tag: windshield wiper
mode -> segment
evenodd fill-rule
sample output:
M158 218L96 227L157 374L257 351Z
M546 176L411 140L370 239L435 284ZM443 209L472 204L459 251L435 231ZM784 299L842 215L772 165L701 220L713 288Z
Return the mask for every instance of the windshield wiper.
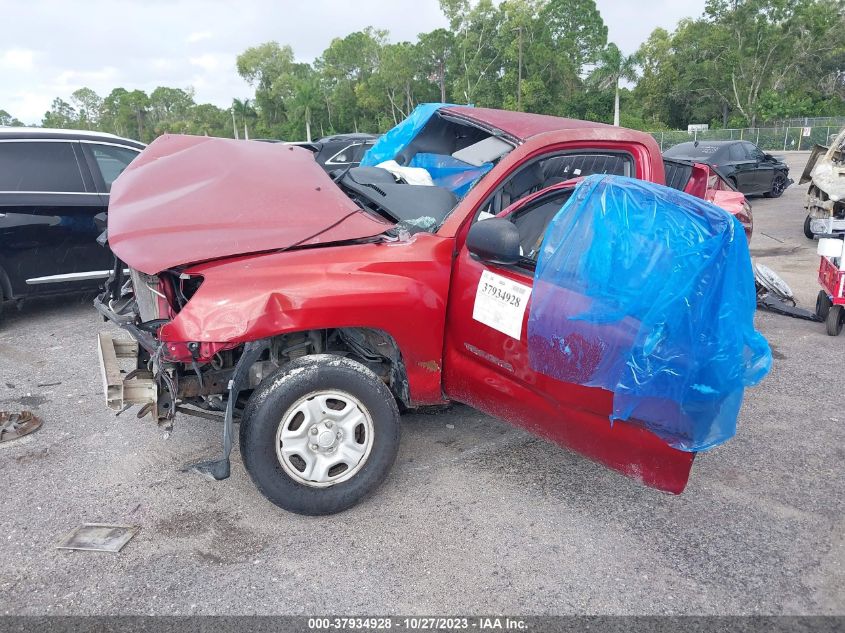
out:
M355 164L353 163L349 165L337 176L332 178L333 182L337 183L343 179L352 168Z

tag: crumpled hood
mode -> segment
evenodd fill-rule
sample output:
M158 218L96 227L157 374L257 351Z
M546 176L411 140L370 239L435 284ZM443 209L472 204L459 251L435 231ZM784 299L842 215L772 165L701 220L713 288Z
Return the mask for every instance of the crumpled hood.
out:
M108 242L116 256L133 268L151 275L177 265L302 245L312 245L369 237L382 233L392 225L364 212L335 185L308 150L290 145L183 135L165 135L152 142L128 167L112 186L108 216Z

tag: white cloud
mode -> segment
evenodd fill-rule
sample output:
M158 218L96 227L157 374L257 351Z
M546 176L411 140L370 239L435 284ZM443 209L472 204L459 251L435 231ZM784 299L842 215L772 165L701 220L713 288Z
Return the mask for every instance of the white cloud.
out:
M114 67L108 66L103 68L92 70L79 71L75 70L67 70L62 72L58 75L54 84L56 88L73 92L79 88L92 85L102 85L117 81L120 72Z
M216 70L222 65L219 57L213 54L202 54L204 55L189 58L189 63L192 65L197 66L208 72Z
M46 93L36 93L28 92L26 93L17 93L10 96L7 100L5 105L0 109L4 109L18 118L20 118L26 123L32 123L40 121L41 117L49 110L54 97ZM15 113L37 113L33 116L19 115Z
M34 66L35 52L27 49L13 48L2 52L0 56L0 67L9 70L27 71L32 70Z
M193 32L188 35L185 41L190 44L196 43L211 38L213 34L209 31L204 31L200 32Z
M150 67L155 71L160 71L168 69L172 67L179 62L169 58L159 57L155 57L150 59L148 63Z

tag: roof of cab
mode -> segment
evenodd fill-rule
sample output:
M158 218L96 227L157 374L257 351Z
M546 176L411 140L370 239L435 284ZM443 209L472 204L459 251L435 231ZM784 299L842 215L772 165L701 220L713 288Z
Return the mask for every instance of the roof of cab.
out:
M570 129L589 129L614 127L601 123L546 115L467 106L451 106L443 108L443 111L449 113L481 123L488 127L496 128L515 138L524 141L531 137L547 132Z

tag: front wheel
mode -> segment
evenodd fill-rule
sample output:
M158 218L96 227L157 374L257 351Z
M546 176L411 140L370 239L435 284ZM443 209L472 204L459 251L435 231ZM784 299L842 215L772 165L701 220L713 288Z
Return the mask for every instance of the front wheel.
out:
M291 362L257 388L246 405L240 431L240 446L245 467L262 494L279 507L299 514L322 515L340 512L354 505L375 489L385 478L396 457L400 438L399 414L395 399L382 380L360 363L341 357L329 355L311 355Z
M842 305L833 305L829 310L825 323L827 334L831 336L838 336L841 332L845 323L845 307Z
M765 194L765 197L774 198L778 198L782 195L786 188L786 177L782 174L776 174L773 179L770 191Z

